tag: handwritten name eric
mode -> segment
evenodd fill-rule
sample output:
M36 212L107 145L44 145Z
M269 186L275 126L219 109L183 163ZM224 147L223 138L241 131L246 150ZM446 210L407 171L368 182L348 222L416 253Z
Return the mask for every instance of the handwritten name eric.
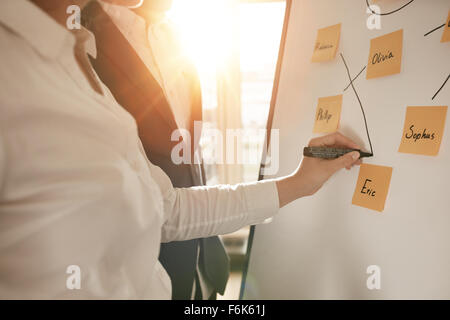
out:
M375 197L377 191L369 187L368 183L372 182L372 180L370 179L365 179L364 185L363 186L360 192L363 194L367 194L368 196Z

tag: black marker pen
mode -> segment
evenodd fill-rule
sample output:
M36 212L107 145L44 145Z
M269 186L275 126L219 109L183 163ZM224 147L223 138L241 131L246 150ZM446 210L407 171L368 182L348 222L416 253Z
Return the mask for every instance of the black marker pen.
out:
M356 149L341 148L319 147L304 147L303 154L304 156L317 158L330 159L335 159L346 154L350 152L357 151L360 153L360 158L367 157L372 157L373 155L372 153L364 152L360 150Z

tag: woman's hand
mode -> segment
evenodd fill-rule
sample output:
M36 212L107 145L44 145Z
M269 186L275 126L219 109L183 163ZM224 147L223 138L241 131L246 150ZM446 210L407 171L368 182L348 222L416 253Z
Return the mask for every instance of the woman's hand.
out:
M361 164L359 152L355 151L346 154L336 159L332 160L308 157L303 157L302 161L299 166L293 174L287 177L282 178L277 181L277 186L279 198L279 203L281 207L298 198L311 195L317 192L321 187L334 173L343 168L350 170L352 166ZM325 136L313 139L310 141L308 146L348 148L355 149L362 149L358 145L348 138L337 132Z

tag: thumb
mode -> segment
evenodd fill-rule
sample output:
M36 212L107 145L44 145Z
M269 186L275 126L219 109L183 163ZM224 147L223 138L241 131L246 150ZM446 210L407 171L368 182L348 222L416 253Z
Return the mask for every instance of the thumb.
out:
M354 162L355 162L359 159L360 155L361 154L357 151L353 151L353 152L348 153L336 159L331 161L332 163L333 172L335 172L343 168L345 168L350 169Z

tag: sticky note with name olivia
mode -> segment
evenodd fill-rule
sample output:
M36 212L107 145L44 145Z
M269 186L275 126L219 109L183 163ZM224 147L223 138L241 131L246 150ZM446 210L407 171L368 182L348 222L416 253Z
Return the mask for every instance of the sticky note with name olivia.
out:
M370 79L400 73L401 69L403 39L403 29L375 38L371 40L370 46L370 50L367 67L366 79Z
M430 155L434 156L438 154L440 147L445 125L448 106L407 106L403 132L400 146L398 151L404 153L420 154L425 155Z
M450 9L448 15L446 22L446 25L445 23L443 33L441 39L442 44L444 42L449 42L450 40Z
M342 105L343 95L335 95L337 96L322 97L318 99L318 103L315 118L315 123L313 131L315 133L328 133L337 131L339 124Z
M318 30L313 54L311 62L319 62L328 61L334 59L336 54L340 39L341 23L335 25L323 28Z
M381 166L369 164L361 164L358 178L352 201L352 204L356 205L381 212L384 210L385 204L389 189L392 173L392 167Z

